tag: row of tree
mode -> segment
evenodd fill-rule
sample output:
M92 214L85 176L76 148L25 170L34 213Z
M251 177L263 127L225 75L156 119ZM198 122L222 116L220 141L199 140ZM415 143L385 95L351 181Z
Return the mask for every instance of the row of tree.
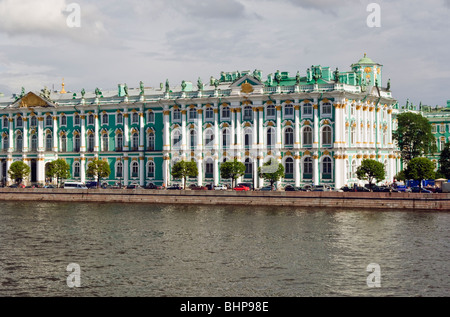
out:
M46 173L46 177L56 179L58 186L62 186L61 185L63 181L71 178L70 165L66 161L62 159L57 160L47 164ZM95 160L89 163L86 173L89 177L98 179L97 186L101 183L101 179L107 178L111 173L110 167L108 162L100 160ZM26 164L22 161L18 161L13 163L8 171L9 177L17 183L18 185L22 183L24 179L28 178L31 173L31 168Z

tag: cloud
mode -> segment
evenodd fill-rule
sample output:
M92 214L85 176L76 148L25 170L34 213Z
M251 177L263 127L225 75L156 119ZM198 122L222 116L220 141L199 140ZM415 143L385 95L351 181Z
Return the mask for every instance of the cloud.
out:
M65 0L42 0L38 1L32 0L0 0L0 31L7 34L12 37L24 35L37 35L45 37L65 37L79 42L88 41L92 41L107 34L102 22L93 17L99 17L98 12L92 12L96 8L88 4L82 4L80 14L81 27L75 27L69 23L78 12L75 8L71 7L69 3Z

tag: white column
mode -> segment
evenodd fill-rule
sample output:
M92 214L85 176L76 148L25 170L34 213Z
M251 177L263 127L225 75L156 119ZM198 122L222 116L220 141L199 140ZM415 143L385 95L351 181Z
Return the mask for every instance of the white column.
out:
M57 153L58 151L58 128L57 115L55 111L53 114L53 152Z
M220 147L220 137L219 126L218 113L218 109L215 108L214 111L214 150L219 151ZM214 106L217 107L217 105Z
M317 149L318 147L319 149L319 123L318 104L318 100L316 97L314 100L314 141L313 148Z
M86 151L86 118L83 112L82 113L80 116L81 124L81 136L80 134L81 140L81 146L80 151L81 153L85 153ZM81 178L85 177L84 173L82 173ZM84 154L80 157L84 158ZM81 165L83 165L83 161L82 160ZM82 182L84 182L83 179Z
M336 148L341 146L340 142L342 141L342 126L343 124L341 116L342 111L341 110L342 105L338 103L334 105L335 113L335 121L334 138L335 136L334 147Z
M143 187L145 186L145 174L146 176L145 169L146 171L145 164L145 158L146 157L142 156L139 158L140 162L140 186Z
M297 105L294 107L295 111L295 127L294 131L295 135L294 140L295 143L294 148L298 150L299 149L300 149L300 126L300 107L301 106ZM298 104L298 102L296 99L296 104Z
M344 161L342 157L341 156L337 156L334 160L335 182L335 188L339 189L340 188L344 186L343 182L345 170Z
M164 131L163 135L164 143L164 151L166 152L171 150L170 141L170 114L171 112L167 110L166 110L163 112L164 116L163 115Z
M41 117L41 113L38 113L38 152L43 152L44 150L44 143L43 126L43 121L44 119L45 118Z
M127 186L129 183L129 159L128 154L124 154L123 161L123 172L124 186Z
M188 140L187 135L187 110L186 110L183 105L183 109L181 110L182 118L182 128L181 132L182 136L182 146L181 148L183 152L186 152L188 148L187 141ZM169 138L169 143L170 141L170 136ZM169 144L168 142L167 144Z
M24 153L28 152L28 136L29 138L28 131L28 118L24 116L23 119L23 151ZM0 178L1 180L1 176Z
M198 113L197 120L197 151L199 151L201 156L201 152L203 151L203 110L201 109L201 105L198 105L199 110L198 108L197 113Z
M301 181L300 164L301 160L298 151L295 155L294 162L294 172L295 186L298 187L300 186Z
M198 186L203 186L203 161L202 154L201 152L197 158L198 177Z
M236 149L239 153L242 151L243 147L242 136L241 117L242 113L241 112L241 108L237 108L235 109L236 115Z
M5 185L9 185L11 183L11 179L8 172L10 168L12 163L13 163L12 161L12 157L10 157L8 156L6 160L6 182L7 184Z
M320 175L319 166L319 160L318 153L314 153L313 158L313 175L314 185L319 185L319 173Z
M277 113L276 122L277 127L276 128L276 140L275 149L280 150L282 146L282 136L281 127L282 111L282 107L279 103L281 102L278 100L277 99L277 104L276 109Z
M252 149L254 152L255 154L258 147L258 109L259 108L255 107L253 109L253 123L252 142ZM257 165L255 160L255 164L253 165Z
M168 157L164 157L163 166L163 183L166 188L167 188L169 179L168 175L169 163L169 159Z
M141 113L139 113L140 123L140 138L139 151L144 151L145 149L145 130L144 132L145 124L144 119L145 113L144 115L143 109L141 109Z
M219 161L217 153L215 157L214 155L214 185L219 185Z
M8 134L9 140L9 152L14 152L15 145L14 142L14 128L13 126L14 120L12 116L12 114L10 114L9 121L9 136Z
M230 108L231 115L230 140L230 149L231 149L233 153L236 148L236 135L235 137L236 130L235 111L235 109L234 108Z
M86 161L85 154L82 153L80 156L80 174L81 182L84 183L86 182Z
M124 112L123 116L124 124L123 146L123 150L124 152L128 152L129 150L130 139L129 124L129 114L127 113L127 109L125 109ZM126 162L127 164L129 163L127 162Z
M265 152L267 151L266 146L266 140L265 136L263 123L264 115L264 107L260 107L258 113L259 118L258 119L258 126L259 126L258 130L259 144L259 148L260 150Z
M99 127L99 114L96 112L94 116L94 134L95 132L94 139L94 152L98 153L100 150L100 145L99 147L100 141L99 143L100 138Z
M261 168L263 167L264 160L263 157L258 157L258 167ZM259 179L259 188L262 188L264 185L264 179L259 177L258 173L257 175L257 179Z
M256 156L253 160L252 164L253 170L253 176L255 190L256 189L260 188L259 182L258 169L258 159Z

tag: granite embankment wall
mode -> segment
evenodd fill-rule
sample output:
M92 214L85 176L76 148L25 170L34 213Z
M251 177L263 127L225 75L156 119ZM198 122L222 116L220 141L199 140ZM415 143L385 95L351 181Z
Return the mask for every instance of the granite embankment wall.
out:
M128 203L167 204L202 205L271 206L320 208L371 209L423 210L436 211L450 211L450 194L385 193L357 193L351 192L347 193L335 192L274 192L188 191L135 190L75 190L53 189L18 189L0 188L0 201L40 201L63 202L105 202Z

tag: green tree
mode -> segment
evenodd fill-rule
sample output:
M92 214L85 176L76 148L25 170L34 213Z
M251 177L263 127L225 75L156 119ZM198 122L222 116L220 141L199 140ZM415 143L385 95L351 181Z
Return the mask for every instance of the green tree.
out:
M357 169L356 174L359 180L365 180L369 181L370 190L372 190L372 184L373 180L380 182L385 179L386 175L385 167L382 163L375 160L367 159L365 159Z
M22 161L19 161L12 163L9 170L8 171L9 177L17 183L17 185L21 184L23 180L29 176L31 172L31 168L26 164Z
M398 122L398 129L393 132L393 138L396 140L401 151L401 155L405 163L407 163L413 159L436 151L435 139L432 133L430 121L421 115L410 112L405 112L397 116Z
M439 161L440 167L439 171L445 178L450 179L450 142L448 142L445 146L441 153Z
M58 185L60 188L62 180L70 179L71 176L70 171L70 166L66 161L62 159L58 159L58 160L52 162L48 164L48 169L46 175L47 177L56 178L57 180Z
M405 171L405 176L406 174L407 179L419 181L419 186L421 192L422 189L422 181L429 179L434 179L435 175L435 163L427 158L415 158L410 161Z
M111 173L111 170L109 165L107 161L99 160L95 160L91 162L90 162L88 166L88 168L86 172L89 177L97 178L97 188L99 187L102 178L108 178Z
M226 162L222 163L220 169L221 174L221 178L226 179L232 179L232 187L234 188L236 184L235 183L238 178L246 174L245 173L246 168L244 163L240 162L236 159L234 161Z
M406 181L406 179L405 170L403 170L399 172L395 177L396 180L399 181Z
M198 171L197 164L193 161L188 162L184 161L180 161L175 164L172 168L172 176L176 179L180 179L184 180L184 189L186 189L186 182L188 177L194 177L192 178L198 177L199 172Z
M285 177L285 171L284 166L280 163L276 164L278 163L273 159L269 160L271 161L266 162L263 166L258 169L258 175L265 180L270 182L272 189L274 183L279 181L280 179Z

